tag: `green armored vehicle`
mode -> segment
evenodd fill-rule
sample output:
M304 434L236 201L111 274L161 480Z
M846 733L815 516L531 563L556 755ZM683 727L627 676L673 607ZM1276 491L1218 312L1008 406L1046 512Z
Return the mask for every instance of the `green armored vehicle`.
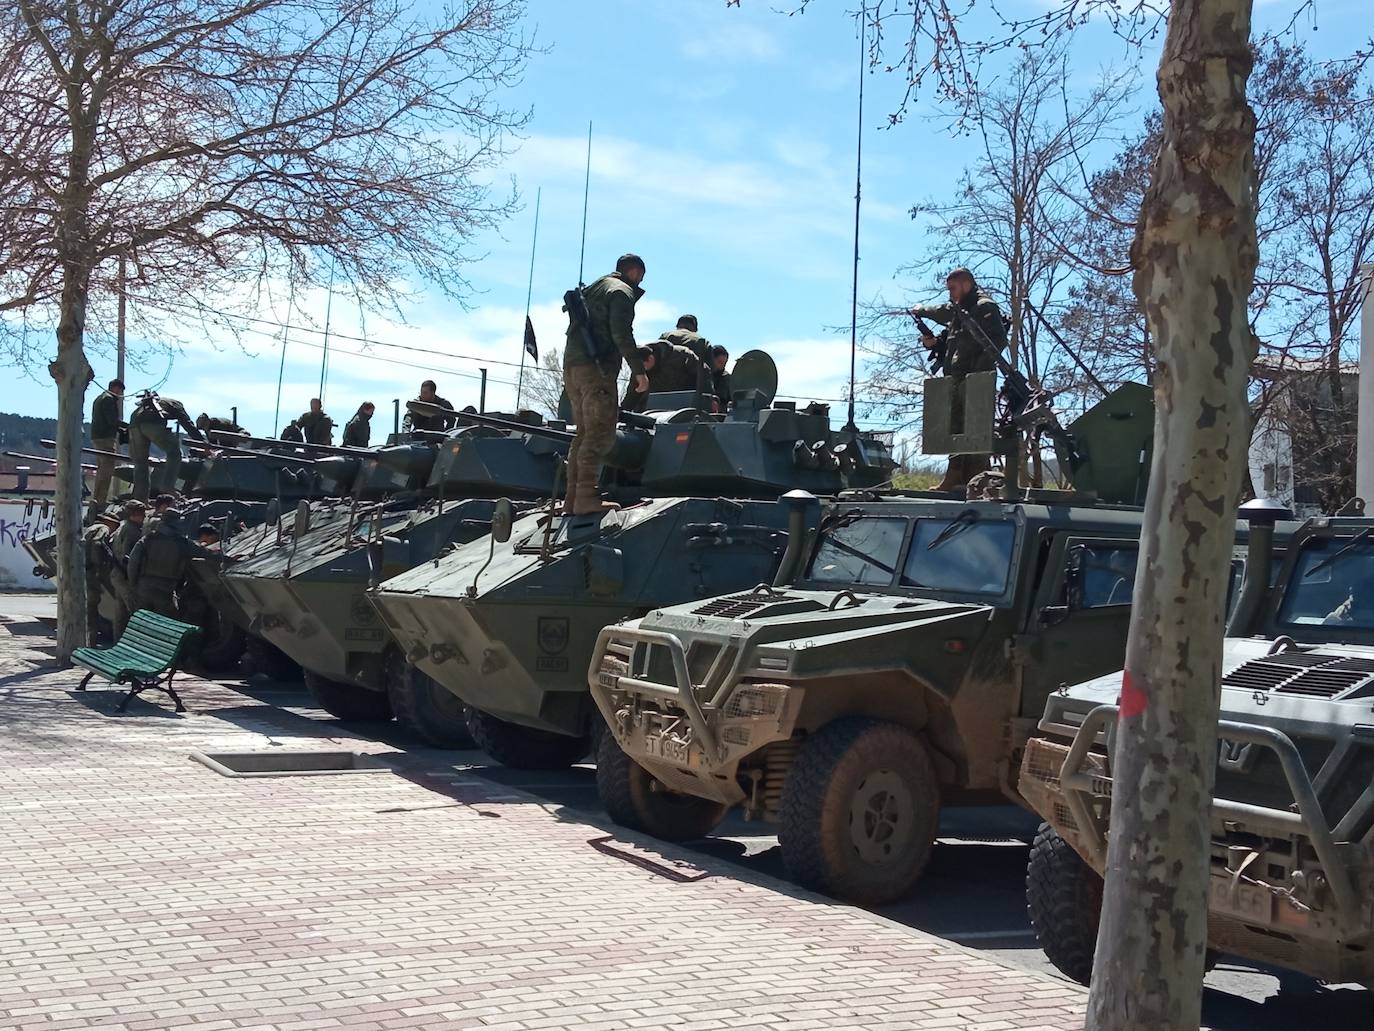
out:
M1274 586L1233 615L1224 650L1212 827L1208 930L1211 949L1299 972L1332 983L1357 982L1374 989L1374 642L1374 519L1331 517L1311 520L1294 535ZM1020 790L1045 820L1028 861L1027 898L1032 925L1049 959L1068 976L1086 984L1091 974L1101 905L1112 788L1112 760L1121 676L1120 671L1050 694L1021 766ZM1269 577L1255 576L1249 584L1267 584Z
M406 727L436 746L460 746L468 743L462 704L408 664L365 594L368 585L435 559L449 548L488 532L498 495L526 502L552 495L568 434L534 417L523 422L499 416L480 416L483 425L466 425L428 442L385 447L370 458L353 499L318 507L287 529L278 541L224 568L222 584L250 621L250 628L303 667L307 687L320 707L340 719L385 721L395 714ZM393 460L403 450L408 456L405 465Z
M849 484L876 485L888 479L893 467L885 442L876 435L832 430L826 407L773 404L777 370L759 351L735 365L733 409L721 419L688 407L657 413L646 427L623 428L609 464L622 510L599 517L524 516L507 539L481 539L381 584L372 599L410 662L469 706L469 727L478 746L500 763L520 767L560 767L587 753L594 715L586 690L585 669L598 633L607 623L666 604L715 595L771 579L784 551L817 523L816 506L800 506L790 513L773 499L798 486L833 495Z

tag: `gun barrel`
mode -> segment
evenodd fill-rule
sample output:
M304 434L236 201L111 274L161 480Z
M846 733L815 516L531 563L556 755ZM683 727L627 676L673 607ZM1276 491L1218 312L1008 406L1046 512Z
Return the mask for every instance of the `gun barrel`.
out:
M131 456L114 451L83 446L81 449L82 453L99 457L112 457L124 461L132 461ZM56 449L57 445L55 441L50 439L40 439L39 443L44 446ZM149 461L153 464L160 464L163 460L150 457Z
M214 452L237 456L251 457L270 462L286 465L318 465L318 459L301 456L275 454L268 452L213 443L186 441L185 444L188 450L202 452Z
M286 441L278 438L260 437L245 433L240 434L229 431L214 430L209 432L212 439L217 442L238 440L243 443L270 447L281 446L323 454L350 457L358 457L369 453L371 449L342 446Z
M574 433L545 426L532 425L483 414L451 410L442 406L417 400L407 401L407 407L416 414L425 415L440 415L454 418L461 422L503 430L514 433L522 433L564 442L571 442ZM426 435L435 434L441 438L447 434L439 434L435 431L417 431Z
M4 456L21 460L37 462L55 466L57 463L54 457L27 454L14 451L3 451ZM98 466L83 463L80 467L84 470L96 470Z

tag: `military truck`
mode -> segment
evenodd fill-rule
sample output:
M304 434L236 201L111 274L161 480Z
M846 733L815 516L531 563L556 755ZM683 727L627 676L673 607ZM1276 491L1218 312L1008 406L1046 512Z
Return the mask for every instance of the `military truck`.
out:
M526 504L553 494L569 434L536 418L464 415L483 423L464 425L446 435L434 434L433 446L421 445L403 477L397 468L388 476L385 449L367 461L377 464L353 499L306 513L277 542L223 569L223 585L250 620L250 628L303 667L307 688L319 706L338 718L366 721L397 719L431 744L452 747L468 744L465 713L457 700L408 664L364 593L369 585L435 559L453 546L488 532L499 494Z
M586 691L585 668L598 632L609 622L666 604L710 596L770 579L789 544L816 525L814 506L785 511L773 499L797 486L832 495L848 484L876 486L889 478L893 467L886 441L876 434L832 430L826 406L774 403L777 370L763 352L750 352L735 365L732 410L722 418L669 404L640 424L622 428L609 462L608 485L625 507L601 517L561 517L546 511L517 520L509 539L476 539L440 559L383 582L371 598L412 664L470 706L468 724L476 743L497 762L516 767L563 767L587 753L594 715Z
M1374 988L1374 719L1374 519L1327 516L1311 520L1294 535L1273 587L1233 616L1224 650L1211 840L1208 933L1210 948L1334 983L1356 982ZM1021 764L1020 790L1046 822L1037 836L1028 863L1027 900L1032 925L1047 956L1066 975L1085 984L1090 980L1101 906L1113 783L1112 770L1121 675L1119 671L1050 694Z

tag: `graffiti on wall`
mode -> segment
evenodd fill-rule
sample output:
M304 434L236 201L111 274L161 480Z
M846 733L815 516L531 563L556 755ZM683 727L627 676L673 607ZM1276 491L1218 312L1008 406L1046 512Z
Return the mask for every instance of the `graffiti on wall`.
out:
M49 505L46 512L41 504L33 505L31 511L25 501L0 502L0 589L54 590L52 581L33 575L33 560L23 548L24 542L52 531L56 527L53 507Z

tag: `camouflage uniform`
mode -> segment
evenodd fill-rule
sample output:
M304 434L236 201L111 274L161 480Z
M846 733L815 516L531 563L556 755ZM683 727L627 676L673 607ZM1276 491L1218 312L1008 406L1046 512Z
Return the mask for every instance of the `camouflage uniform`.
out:
M597 487L602 461L613 445L618 412L616 400L617 377L623 360L629 365L632 376L644 374L633 332L634 306L645 291L626 282L618 273L608 274L584 289L591 336L601 354L588 354L580 328L569 325L564 353L564 381L577 431L568 453L566 502L571 511L592 510L600 503Z
M620 407L625 411L642 412L647 408L648 393L661 393L703 390L710 391L710 379L705 367L694 351L686 347L674 345L664 337L649 345L654 354L654 365L648 372L649 392L635 392L632 382L628 387Z
M947 329L938 336L936 346L932 353L942 355L944 375L960 380L970 373L996 370L996 364L992 356L986 353L968 330L961 327L956 330ZM1007 343L1006 327L999 308L986 293L975 290L958 304L965 318L973 319L999 351L1005 350ZM953 491L966 488L973 478L989 470L989 460L985 454L950 455L946 474L936 489ZM956 318L955 303L950 303L912 308L913 316L929 319L947 327ZM963 389L957 388L954 395L956 410L953 414L956 424L962 423Z
M180 444L168 425L169 421L176 421L191 439L204 440L203 436L191 421L183 405L178 401L153 395L143 398L133 412L130 421L130 455L134 465L133 498L146 502L150 491L150 444L155 444L164 452L165 460L158 482L159 491L170 491L175 489L182 459Z
M200 549L185 537L180 528L178 519L165 515L156 527L142 537L133 548L128 560L128 577L137 607L150 610L171 618L179 618L175 594L188 571L191 557Z
M345 447L368 448L370 439L370 415L364 413L361 406L358 411L346 424L341 443Z
M108 588L108 568L110 563L108 545L113 530L103 516L82 531L86 593L86 624L88 645L94 647L99 645L99 608L101 598Z
M403 421L403 428L406 432L419 431L446 432L456 424L456 416L416 414L408 411ZM453 411L453 406L451 402L437 395L424 403L438 406ZM415 400L422 401L418 396Z
M119 398L107 390L101 393L93 403L90 427L93 448L111 452L117 452L119 434L123 424L119 418ZM111 455L97 457L97 469L91 501L103 506L108 498L111 481L117 459Z
M333 420L324 412L315 413L307 411L295 420L296 425L302 432L306 443L325 445L332 445L332 432L334 424Z
M111 539L110 549L113 557L113 563L110 570L110 580L116 603L115 633L117 637L122 634L134 605L134 596L129 583L127 570L130 553L144 533L144 523L128 519L127 508L125 517Z

